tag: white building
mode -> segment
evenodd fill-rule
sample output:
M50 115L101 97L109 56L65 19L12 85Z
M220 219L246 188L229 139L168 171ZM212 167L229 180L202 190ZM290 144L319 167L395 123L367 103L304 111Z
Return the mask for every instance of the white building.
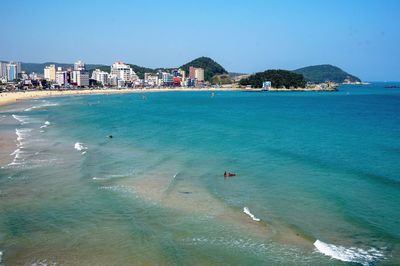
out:
M173 75L169 73L165 72L163 72L162 75L162 80L164 85L172 85L173 81Z
M122 62L115 62L111 67L111 76L117 77L119 79L125 81L134 81L139 79L135 72L134 72L130 66Z
M68 84L68 80L67 75L68 75L67 71L57 71L56 74L56 83L61 86Z
M55 65L49 65L51 66L46 66L44 69L44 78L47 80L51 81L55 81L56 79L56 69Z
M109 73L105 72L106 71L102 71L99 69L95 69L92 74L92 77L90 77L98 82L102 83L103 85L107 85L108 83L108 79Z
M146 85L153 86L159 86L159 78L157 74L149 73L145 73L144 76L144 81Z

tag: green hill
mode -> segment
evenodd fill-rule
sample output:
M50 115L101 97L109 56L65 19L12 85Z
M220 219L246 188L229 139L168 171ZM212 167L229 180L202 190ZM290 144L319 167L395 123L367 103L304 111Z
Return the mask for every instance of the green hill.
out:
M181 66L180 68L186 71L187 75L189 74L189 67L191 66L204 69L204 77L206 81L212 81L212 79L215 75L224 74L228 74L228 72L219 64L212 59L208 57L200 57L187 63Z
M284 87L288 88L293 87L297 88L300 87L302 88L306 86L306 82L302 74L298 74L291 71L283 70L266 70L268 71L260 72L256 73L246 78L240 80L238 84L245 86L250 86L254 88L261 88L264 81L271 81L272 87L276 88L280 88Z
M339 83L343 83L347 78L351 82L362 82L359 78L350 74L335 66L327 64L323 65L318 65L301 68L293 71L294 72L303 75L306 81L316 83L320 83L329 81Z

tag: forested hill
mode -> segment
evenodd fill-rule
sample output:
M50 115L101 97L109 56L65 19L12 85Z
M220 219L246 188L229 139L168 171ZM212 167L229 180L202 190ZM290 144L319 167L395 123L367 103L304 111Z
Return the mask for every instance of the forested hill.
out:
M219 64L212 59L208 57L200 57L187 63L181 66L180 68L186 71L187 75L189 72L189 67L191 66L204 69L204 77L206 81L211 81L214 76L217 75L224 74L228 74L228 72Z
M294 72L303 75L306 81L316 83L320 83L329 81L338 83L342 83L346 80L349 80L351 82L362 82L359 78L344 71L338 67L328 64L323 65L318 65L301 68L293 71Z
M303 88L307 85L302 74L298 74L290 71L284 70L266 70L268 71L260 72L256 73L244 79L240 80L239 84L245 86L250 86L254 88L261 88L264 81L271 81L272 87L277 88L281 88L283 87L288 88L292 87L297 88Z

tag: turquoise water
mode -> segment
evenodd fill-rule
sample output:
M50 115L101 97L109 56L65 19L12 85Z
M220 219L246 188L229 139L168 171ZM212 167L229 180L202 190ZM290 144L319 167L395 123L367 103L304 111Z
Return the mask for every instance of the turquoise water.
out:
M138 94L63 97L28 101L0 109L0 133L3 139L10 138L12 143L2 150L4 160L0 174L0 265L42 264L92 265L322 265L365 264L391 265L400 263L400 89L384 89L384 84L374 83L366 86L342 86L339 92L325 93L306 92L290 93L216 92L213 98L210 92L174 92ZM238 173L235 177L223 178L224 171ZM246 207L259 221L254 220L242 210Z

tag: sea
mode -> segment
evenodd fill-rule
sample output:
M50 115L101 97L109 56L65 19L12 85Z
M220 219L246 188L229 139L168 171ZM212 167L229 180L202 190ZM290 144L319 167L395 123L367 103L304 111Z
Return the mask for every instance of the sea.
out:
M337 92L255 92L227 91L171 92L73 96L34 99L0 107L0 265L400 265L400 88L386 88L389 83L373 83L366 85L342 85Z

